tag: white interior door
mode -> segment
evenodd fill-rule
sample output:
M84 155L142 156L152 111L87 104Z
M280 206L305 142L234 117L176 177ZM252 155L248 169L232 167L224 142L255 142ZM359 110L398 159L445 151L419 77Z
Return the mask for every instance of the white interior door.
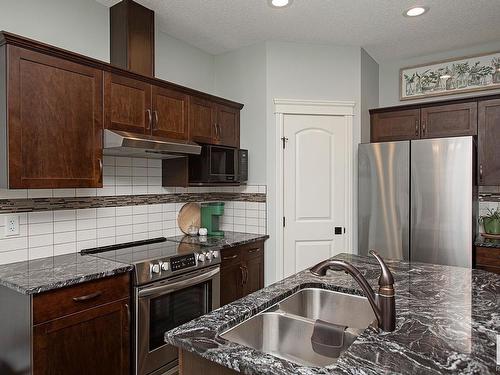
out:
M348 137L347 124L343 116L303 115L285 115L283 123L284 136L288 139L283 157L283 200L283 210L285 219L284 232L284 261L283 268L285 277L311 266L338 253L346 251L344 229L347 225L347 205L346 184L348 176ZM335 234L335 227L341 227L341 234Z

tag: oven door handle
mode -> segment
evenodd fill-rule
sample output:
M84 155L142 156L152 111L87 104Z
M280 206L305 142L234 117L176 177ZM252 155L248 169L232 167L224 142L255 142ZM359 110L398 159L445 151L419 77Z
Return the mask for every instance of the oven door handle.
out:
M218 267L210 271L196 276L191 277L172 283L160 286L143 289L138 292L138 298L148 297L153 295L158 296L170 293L177 290L191 286L195 285L208 280L220 272L220 268Z

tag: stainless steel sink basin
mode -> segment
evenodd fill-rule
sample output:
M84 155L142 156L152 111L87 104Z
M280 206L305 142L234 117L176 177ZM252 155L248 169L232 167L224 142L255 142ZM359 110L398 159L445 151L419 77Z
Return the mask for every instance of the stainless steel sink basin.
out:
M300 365L323 367L335 363L340 353L346 350L354 341L359 334L374 321L375 317L366 298L326 290L310 288L302 290L273 306L262 313L258 314L221 334L221 338L294 362ZM317 318L330 323L346 326L343 345L339 353L327 356L318 352L317 347L311 341Z
M365 297L353 295L316 288L307 288L301 290L284 300L278 303L277 306L280 311L314 320L320 319L328 322L346 326L350 328L359 329L364 329L373 322L376 318L368 301Z

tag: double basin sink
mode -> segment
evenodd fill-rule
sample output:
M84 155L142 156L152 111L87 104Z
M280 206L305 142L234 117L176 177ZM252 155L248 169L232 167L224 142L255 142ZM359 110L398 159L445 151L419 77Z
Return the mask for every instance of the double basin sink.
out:
M375 316L368 301L365 297L353 295L316 288L307 288L299 291L269 308L221 334L222 338L304 366L322 367L334 364L341 353L347 349L361 332L376 321ZM312 338L316 337L315 330L318 326L318 320L322 321L323 327L331 324L333 328L333 335L343 331L343 337L341 343L337 342L337 350L326 352L320 349ZM329 338L328 327L321 336Z

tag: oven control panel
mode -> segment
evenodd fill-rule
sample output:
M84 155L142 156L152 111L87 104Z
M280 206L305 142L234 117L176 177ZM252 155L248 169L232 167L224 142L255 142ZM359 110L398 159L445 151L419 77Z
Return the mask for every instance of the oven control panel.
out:
M188 254L190 255L186 255L174 257L170 258L170 263L172 272L192 267L196 265L196 258L195 254Z

